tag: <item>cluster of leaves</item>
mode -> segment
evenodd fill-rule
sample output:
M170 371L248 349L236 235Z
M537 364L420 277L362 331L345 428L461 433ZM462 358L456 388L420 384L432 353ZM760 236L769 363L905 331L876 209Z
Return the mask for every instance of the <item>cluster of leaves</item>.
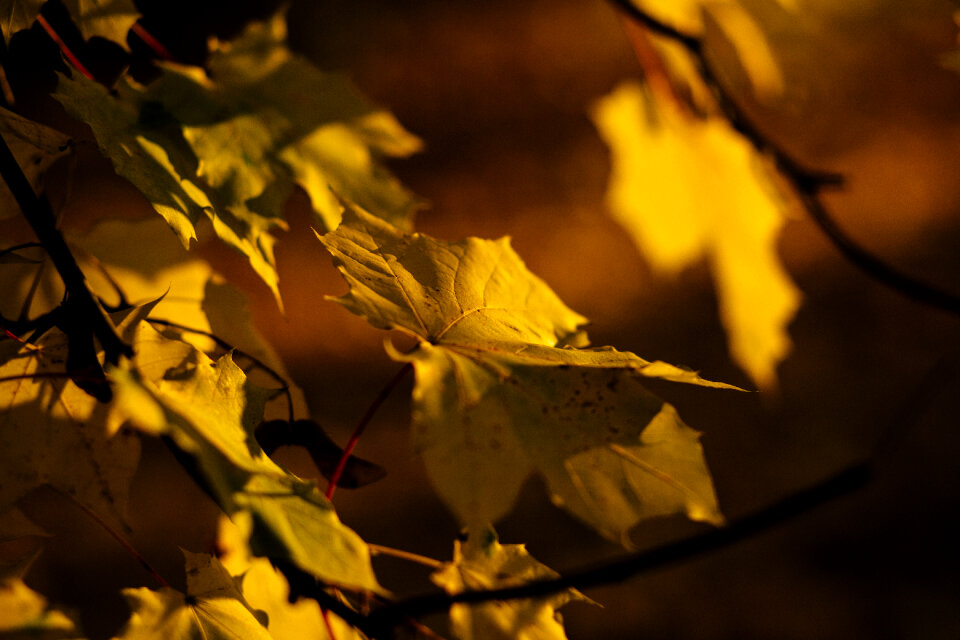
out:
M405 354L388 344L388 356L414 372L411 441L438 493L468 532L450 562L438 564L433 580L450 593L522 584L556 575L517 545L500 545L491 526L510 510L525 479L540 475L553 501L606 536L629 546L629 530L647 518L678 513L719 526L723 522L697 433L641 383L649 378L727 389L689 370L608 347L590 347L581 317L528 269L506 239L443 241L413 231L412 215L419 202L379 161L416 152L421 144L388 113L367 102L343 77L323 72L288 48L282 13L226 41L212 40L204 67L157 61L155 78L144 84L124 75L110 88L75 69L60 74L53 96L71 116L86 124L115 171L138 189L162 218L136 222L105 221L86 234L71 235L68 254L51 245L5 247L0 254L3 322L11 337L0 341L0 542L38 533L16 506L29 492L46 485L67 496L115 531L126 530L125 513L142 437L162 438L225 514L218 557L185 552L187 591L127 589L131 618L118 637L365 637L360 602L391 599L373 572L368 544L339 520L330 498L347 462L362 468L307 419L303 397L286 379L281 361L252 327L240 293L185 251L205 227L244 256L280 302L272 231L285 226L282 206L295 186L305 190L316 216L317 235L351 289L336 301L378 329L405 332L416 345ZM786 207L770 163L728 118L695 54L642 32L637 52L656 55L646 84L627 83L596 104L593 116L614 157L608 204L657 269L670 273L705 255L713 265L732 354L759 387L774 387L776 366L790 348L785 329L799 300L773 249ZM450 631L461 638L564 637L556 608L583 595L569 590L549 597L450 608ZM69 137L11 111L1 111L0 134L33 192L18 194L5 168L0 217L40 215L22 204L32 196L41 201L44 170L74 148ZM0 572L0 633L79 638L75 623L23 584L27 560ZM759 34L736 3L695 3L639 2L692 44L720 36L741 43ZM139 17L129 1L65 3L83 37L104 37L122 44ZM72 326L92 322L66 303L91 295L129 354L81 354ZM270 459L279 442L307 444L330 484L326 493ZM750 45L741 61L758 93L777 91L778 76L765 47ZM2 3L4 37L34 24L44 1ZM71 281L43 265L77 262L84 278ZM286 420L269 415L281 396L289 402ZM153 246L148 259L136 253L134 237ZM370 464L358 485L383 474Z

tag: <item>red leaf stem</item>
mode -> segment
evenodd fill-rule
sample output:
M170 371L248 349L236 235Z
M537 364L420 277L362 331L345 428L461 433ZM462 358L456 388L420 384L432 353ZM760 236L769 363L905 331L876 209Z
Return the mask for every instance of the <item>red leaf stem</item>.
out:
M87 78L93 80L94 78L93 74L87 69L56 32L46 19L40 13L36 20L46 32L51 39L57 44L63 54L76 69Z

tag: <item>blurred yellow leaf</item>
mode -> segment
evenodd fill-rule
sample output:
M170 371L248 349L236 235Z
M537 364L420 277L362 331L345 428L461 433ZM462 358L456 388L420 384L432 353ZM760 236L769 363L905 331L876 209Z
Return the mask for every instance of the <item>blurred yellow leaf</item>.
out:
M762 98L769 99L780 95L783 89L783 78L766 36L754 16L735 0L632 0L635 6L668 25L688 35L701 38L711 57L715 57L722 49L722 44L730 48L735 60L730 60L721 57L718 61L719 72L723 73L730 65L739 63L749 79L755 94ZM795 0L778 0L783 9L791 10L795 8Z
M45 598L25 585L19 575L2 575L0 579L0 637L15 639L22 638L58 640L78 639L82 637L74 621L63 612L49 607Z
M704 257L709 259L718 291L721 315L734 359L762 389L776 386L776 366L788 353L791 345L785 329L799 305L799 294L780 263L774 245L783 220L784 205L770 179L767 166L749 142L720 117L694 118L680 111L675 105L655 103L647 90L635 83L626 83L598 102L592 114L602 136L611 148L613 166L607 197L613 216L629 231L655 270L669 275Z

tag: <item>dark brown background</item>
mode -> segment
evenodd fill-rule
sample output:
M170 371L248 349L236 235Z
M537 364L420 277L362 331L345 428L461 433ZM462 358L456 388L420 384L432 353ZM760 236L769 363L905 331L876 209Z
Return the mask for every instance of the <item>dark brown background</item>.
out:
M957 638L960 634L956 508L960 505L958 415L960 319L907 301L854 269L802 215L786 224L780 250L805 299L793 325L794 352L781 368L779 396L656 386L703 436L722 507L729 518L746 513L870 454L885 430L896 437L876 460L876 476L869 488L744 544L677 566L587 593L606 608L575 604L563 609L571 638L827 638ZM602 204L609 159L585 113L593 100L640 71L613 8L599 0L461 3L344 1L295 3L290 12L292 45L326 69L342 69L427 143L424 154L392 165L407 185L432 203L416 222L420 230L443 238L512 235L516 249L570 306L591 318L593 341L699 369L710 378L750 385L729 360L708 272L703 264L670 281L654 277L623 232L607 218ZM941 68L938 56L956 46L949 2L833 2L809 0L793 18L769 3L753 2L782 66L789 90L780 102L749 107L766 132L810 166L843 172L849 186L828 199L838 221L860 242L911 273L960 293L960 183L956 158L960 143L960 76ZM397 366L382 353L383 335L322 297L346 290L314 237L301 193L290 204L291 231L282 235L278 255L286 319L240 257L213 246L205 254L253 297L257 322L280 352L318 417L341 442ZM458 527L430 491L419 462L406 451L409 380L380 411L357 452L388 467L388 479L367 489L336 495L340 516L367 540L446 559ZM63 522L61 503L38 498L29 511L60 536L36 567L32 583L61 601L81 608L90 633L109 636L122 615L115 589L150 580L98 528ZM174 543L196 551L208 548L215 511L159 446L149 445L134 491L135 542L164 575L182 571ZM561 572L623 552L549 505L540 482L532 480L513 513L497 527L504 542L525 542L535 556ZM376 561L384 585L403 595L429 589L424 570L394 560ZM701 529L676 518L640 526L633 537L641 549ZM77 193L76 217L96 217L110 183L91 180ZM211 4L180 31L244 13L240 5ZM305 457L288 450L281 457L301 474L313 474ZM133 195L110 205L146 215L145 204ZM189 3L155 3L165 11L192 15ZM153 31L173 43L173 28L157 17Z

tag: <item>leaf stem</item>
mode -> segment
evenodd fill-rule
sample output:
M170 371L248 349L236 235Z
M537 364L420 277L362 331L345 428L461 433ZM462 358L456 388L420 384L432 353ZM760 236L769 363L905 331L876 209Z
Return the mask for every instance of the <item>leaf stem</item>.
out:
M757 151L772 158L776 166L787 179L811 218L844 257L869 277L906 297L924 305L943 310L955 315L960 315L960 295L949 292L906 274L860 246L838 226L821 200L820 193L824 188L842 185L843 179L839 174L809 170L761 131L751 120L720 81L708 58L701 38L681 31L655 18L629 0L609 0L624 14L653 33L671 39L682 46L693 56L702 79L713 95L717 104L731 125L749 141Z
M94 76L84 65L57 33L42 14L38 14L36 20L48 35L57 45L62 53L79 72L90 80L94 80Z
M58 493L67 498L72 502L109 534L148 572L161 587L168 588L172 588L169 582L162 577L146 560L120 533L115 530L95 512L85 505L80 502L73 496L58 489L53 489Z
M334 472L330 477L325 494L327 498L331 500L348 461L360 437L375 413L394 389L413 368L412 363L406 363L380 391L359 421L345 447Z
M368 543L368 547L372 555L385 555L405 560L426 566L435 569L439 569L445 566L443 562L426 556L386 546Z
M135 34L153 51L163 60L175 63L176 59L173 55L162 43L143 27L141 23L137 20L131 28L131 31Z

